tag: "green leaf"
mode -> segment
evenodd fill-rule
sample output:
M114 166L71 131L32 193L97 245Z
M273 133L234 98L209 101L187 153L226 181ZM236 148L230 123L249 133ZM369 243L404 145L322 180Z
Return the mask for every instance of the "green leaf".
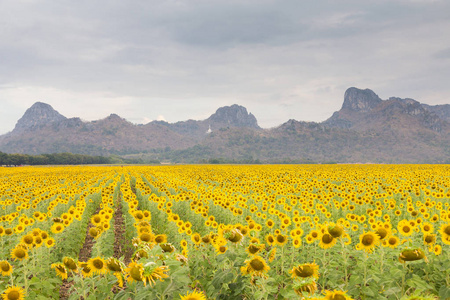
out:
M418 290L424 290L433 289L433 287L431 286L425 281L415 274L412 275L414 276L410 279L409 279L406 281L409 286L412 287L416 288Z
M399 287L392 287L382 293L387 296L394 295L401 292L401 288Z
M446 300L450 299L450 287L445 286L441 286L441 288L439 290L439 298L443 300Z

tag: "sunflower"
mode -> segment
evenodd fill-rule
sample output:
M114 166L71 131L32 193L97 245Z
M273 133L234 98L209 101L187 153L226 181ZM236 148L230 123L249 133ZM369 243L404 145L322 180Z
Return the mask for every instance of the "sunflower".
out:
M429 246L433 245L436 241L436 234L432 234L426 233L423 238L424 244Z
M328 233L325 233L321 235L320 240L319 246L324 249L328 249L333 247L336 244L337 240L332 236Z
M390 235L390 229L386 228L383 226L378 226L376 229L375 233L379 236L380 240L382 240L386 237Z
M410 223L406 222L399 222L398 226L397 227L398 231L404 236L410 236L414 233L413 228Z
M188 293L184 296L180 294L180 300L205 300L207 299L205 295L201 292L193 291L192 293L186 292Z
M422 224L421 227L423 233L432 233L434 231L434 227L433 224L429 223L430 222L426 222Z
M154 235L148 232L144 232L139 235L139 239L144 242L149 243L153 242L155 238Z
M446 223L448 224L442 224L440 229L439 231L442 235L442 237L450 236L450 223Z
M227 251L227 247L225 245L221 245L219 246L214 247L216 248L217 255L218 254L223 254Z
M256 255L249 259L244 262L246 265L240 268L243 275L251 274L253 278L253 276L263 276L270 268L262 257Z
M102 215L97 214L91 217L91 222L94 226L98 226L99 225L103 222L104 218L103 219Z
M12 266L10 265L8 261L4 260L2 261L0 261L0 270L2 275L4 276L8 276L12 274L13 270Z
M266 234L265 240L268 245L274 245L276 243L275 238L272 234L268 234L267 236Z
M317 230L313 230L308 234L315 240L320 238L320 232Z
M274 222L272 219L268 219L266 222L266 227L271 228L273 227L275 223Z
M276 244L282 247L284 247L286 244L288 240L288 236L286 235L284 235L280 233L276 235L275 240Z
M81 271L81 274L86 278L91 276L92 275L92 271L88 264L89 263L83 262L79 262L79 267Z
M143 278L144 286L147 283L151 284L149 285L155 284L155 280L158 280L163 281L164 278L168 278L169 277L167 273L169 271L169 267L167 266L156 266L156 264L152 262L151 262L144 265Z
M293 288L296 294L302 297L302 299L305 299L303 294L305 293L309 293L311 295L315 293L317 289L317 285L314 279L315 278L303 278L300 280L296 280L293 286ZM315 298L314 298L312 299L317 299Z
M78 266L76 262L72 258L68 257L64 257L63 259L63 263L66 268L67 269L73 272L77 272L78 270Z
M26 295L24 289L20 287L16 286L9 286L2 295L2 299L5 300L24 300Z
M419 249L404 249L399 256L399 261L403 263L403 262L408 261L414 261L418 260L423 259L426 261L428 261L423 250Z
M31 234L26 234L28 235L24 235L21 240L21 243L27 246L28 250L29 249L33 248L34 242L34 236Z
M88 232L91 237L96 239L100 236L101 232L97 227L91 227Z
M302 244L302 242L301 237L297 237L292 240L292 245L293 243L294 248L299 248Z
M63 264L59 263L55 263L51 265L51 268L55 270L58 276L60 276L63 280L66 279L67 279L68 275L67 270Z
M325 295L324 300L352 300L352 298L345 293L347 292L333 290L335 291L325 291Z
M450 235L442 235L441 238L442 242L447 245L450 245Z
M334 238L338 238L342 235L344 231L344 227L342 225L338 224L333 224L333 223L328 226L327 225L327 230L330 235Z
M236 228L232 230L226 236L226 238L230 241L235 244L239 243L243 238L244 236L239 229Z
M15 259L16 260L23 260L28 258L28 253L25 247L20 247L22 246L18 245L13 249L12 249L11 253L11 257Z
M124 266L118 259L111 257L106 260L106 265L109 271L110 271L113 273L122 273L124 269Z
M251 244L247 247L246 252L247 252L251 255L255 255L261 250L265 248L265 245L263 244L258 244L260 245L255 244Z
M196 233L192 234L194 235L191 235L191 239L194 244L199 245L201 242L201 238L200 234Z
M211 235L209 234L204 235L202 238L201 236L201 241L205 244L210 244L211 242Z
M360 248L361 250L365 250L367 252L372 252L375 247L379 244L380 240L380 238L375 232L369 231L369 232L361 234L360 237Z
M45 231L41 231L40 234L40 236L44 241L48 239L49 237L48 233Z
M55 240L53 238L49 238L44 241L46 242L44 242L46 247L49 248L53 247L55 244Z
M167 243L167 235L163 234L157 234L159 235L155 236L155 243L160 244Z
M398 237L394 236L390 236L387 240L386 242L386 246L391 248L394 249L400 244L400 239Z
M127 280L128 282L139 281L143 281L144 278L143 277L144 268L142 264L141 263L131 262L125 270L125 271L128 275Z
M435 245L433 249L434 254L437 256L441 254L442 252L442 246L438 245Z
M162 249L164 253L171 253L175 251L176 250L174 246L170 243L164 243L159 244L159 245L161 249Z
M87 263L88 263L90 269L92 270L93 274L106 274L108 271L107 265L105 261L101 258L99 257L95 257L97 258L93 258L89 259Z
M292 275L291 278L306 278L311 277L318 278L319 276L319 267L314 261L313 263L307 264L301 264L293 268L289 273L293 274Z
M314 242L316 240L311 236L313 235L309 234L305 237L307 243L310 244Z
M52 233L57 234L63 231L65 226L60 223L56 223L52 225L51 229Z

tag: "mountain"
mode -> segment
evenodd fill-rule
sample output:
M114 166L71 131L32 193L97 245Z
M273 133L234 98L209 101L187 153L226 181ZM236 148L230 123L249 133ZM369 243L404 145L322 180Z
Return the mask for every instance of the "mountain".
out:
M166 122L154 121L156 123L166 126L171 130L179 134L188 136L197 141L200 141L205 138L205 133L212 132L225 128L246 128L261 129L258 125L255 116L252 114L247 112L246 108L242 106L234 104L235 105L229 106L221 107L207 119L199 121L194 120L182 121L171 124Z
M67 118L58 113L48 104L37 102L25 112L24 116L19 120L12 132L0 137L0 151L11 153L22 153L33 154L63 152L68 152L95 155L122 154L149 152L159 153L172 150L183 149L194 145L208 136L209 129L214 132L223 128L237 127L242 128L248 126L256 129L260 129L254 116L248 113L245 107L235 105L220 108L206 120L200 121L189 120L172 124L166 122L156 121L143 125L135 125L122 118L115 113L103 119L86 123L77 118Z
M387 100L382 100L372 91L368 89L362 90L352 87L345 92L344 98L344 102L341 109L333 114L324 124L330 127L353 129L360 132L369 130L384 131L394 127L394 131L403 130L404 132L427 128L437 132L442 131L444 127L448 127L448 123L446 119L441 117L436 113L437 109L433 106L421 104L420 102L408 98L404 99L392 97Z
M63 121L68 119L62 115L55 110L50 105L41 102L37 102L32 105L18 121L14 129L14 133L24 132L28 130L35 130L41 127L49 124Z
M28 109L19 121L13 131L0 137L0 151L11 153L25 153L30 154L66 152L95 155L118 154L128 158L136 158L183 163L193 163L204 161L251 162L335 162L352 163L363 162L386 163L450 163L450 105L427 105L413 99L393 97L384 100L371 90L352 87L345 92L342 107L327 120L321 123L290 120L275 128L261 129L256 118L244 107L237 105L222 107L205 120L190 120L173 123L154 121L144 125L133 124L115 114L100 120L89 122L84 122L78 118L66 118L46 104L38 102Z

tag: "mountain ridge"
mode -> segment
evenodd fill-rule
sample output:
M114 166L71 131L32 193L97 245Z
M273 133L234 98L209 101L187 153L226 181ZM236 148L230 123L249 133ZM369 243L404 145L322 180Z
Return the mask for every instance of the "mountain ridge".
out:
M202 120L190 120L171 123L163 121L153 121L146 124L134 124L114 113L103 119L87 122L83 121L79 118L67 118L60 114L49 105L41 102L33 104L18 121L13 131L0 137L0 151L31 154L66 152L94 155L142 155L152 160L169 160L175 162L194 162L213 157L222 157L229 160L250 158L270 162L289 160L297 161L378 162L450 162L450 105L440 105L434 106L421 103L413 99L393 97L383 100L371 90L352 87L345 91L342 107L328 119L322 122L305 122L292 119L273 128L264 129L259 126L256 117L244 107L236 104L219 108L209 118Z

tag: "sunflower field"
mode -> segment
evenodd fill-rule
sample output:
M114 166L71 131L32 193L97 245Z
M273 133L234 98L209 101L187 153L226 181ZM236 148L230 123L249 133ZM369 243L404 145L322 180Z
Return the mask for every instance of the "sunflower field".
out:
M368 299L450 299L450 166L441 165L199 165L184 166L109 166L0 168L0 296L6 300L29 299L174 299L195 300L218 299L325 299L333 300Z

